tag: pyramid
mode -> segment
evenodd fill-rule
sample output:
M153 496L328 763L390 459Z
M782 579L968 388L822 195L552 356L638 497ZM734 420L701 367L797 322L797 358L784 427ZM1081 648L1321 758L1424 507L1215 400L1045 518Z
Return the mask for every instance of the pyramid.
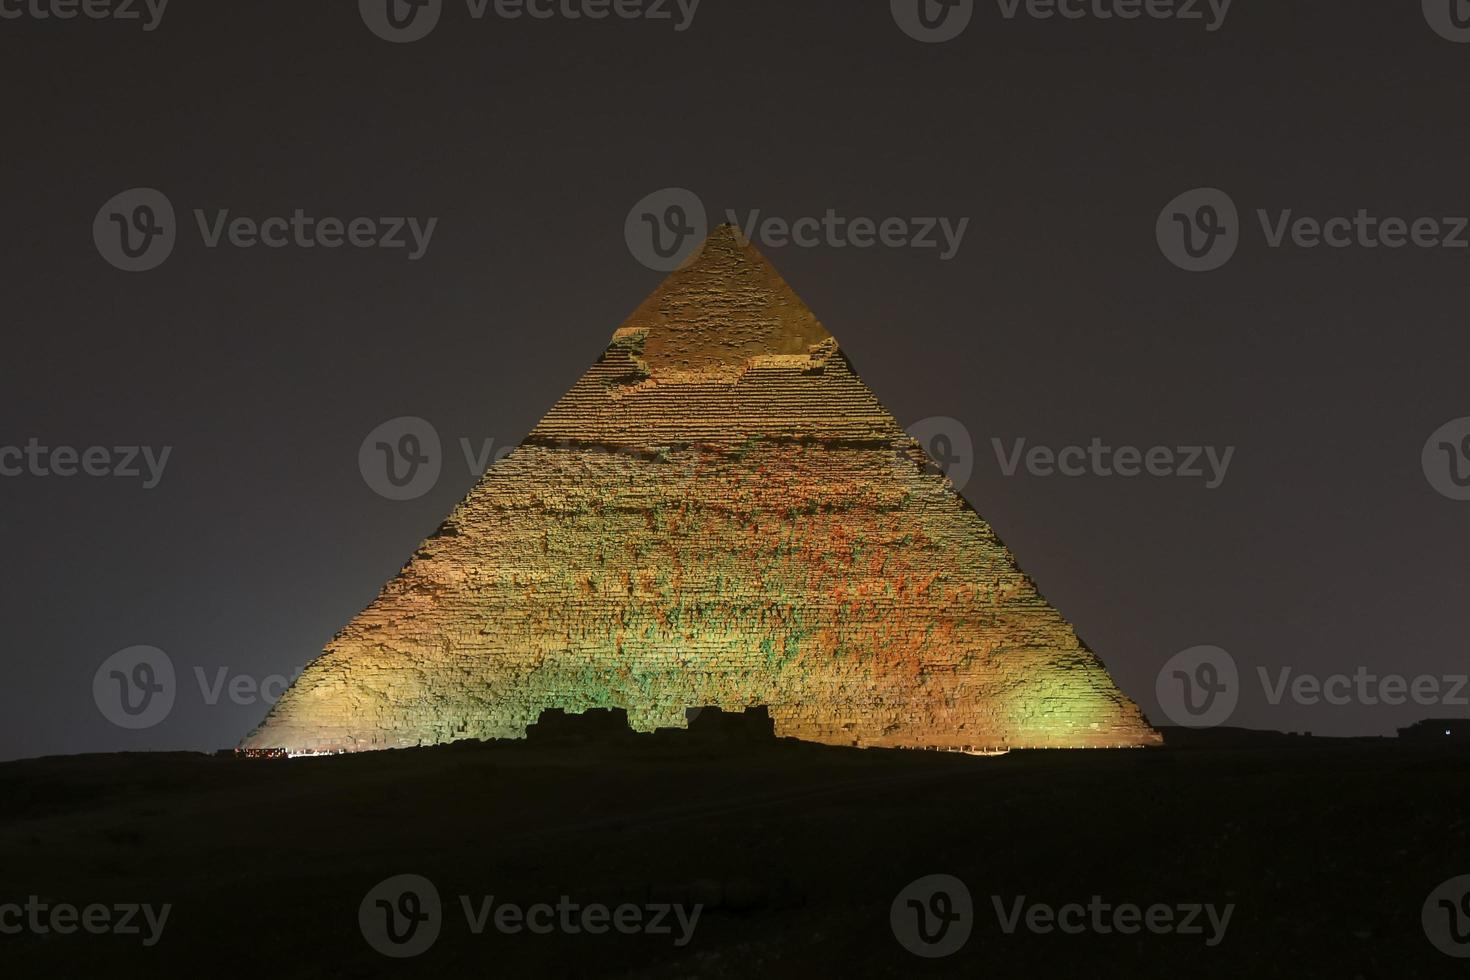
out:
M242 749L299 754L417 746L466 739L520 738L545 709L624 708L636 730L683 726L690 707L768 707L779 735L838 745L963 749L1144 746L1161 740L1070 626L1019 569L1011 553L860 380L835 340L764 258L731 227L725 225L655 291L614 334L604 353L517 449L496 463L372 603L337 635L242 744Z

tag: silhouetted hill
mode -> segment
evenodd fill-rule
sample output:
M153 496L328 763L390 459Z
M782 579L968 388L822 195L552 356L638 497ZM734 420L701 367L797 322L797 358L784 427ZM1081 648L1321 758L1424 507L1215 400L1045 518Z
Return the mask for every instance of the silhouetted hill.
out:
M0 905L36 895L48 903L171 903L172 910L156 946L122 935L3 935L6 977L215 975L284 978L407 976L1060 976L1131 977L1445 977L1458 965L1428 944L1419 909L1439 882L1470 871L1470 793L1465 754L1392 741L1174 749L1023 752L987 759L948 753L838 749L783 740L730 741L644 736L622 739L481 744L294 760L170 754L57 758L0 764ZM1111 903L1235 906L1226 933L1214 947L1202 935L1004 933L995 902L1088 903L1094 894ZM459 896L475 911L492 894L497 903L703 904L687 946L668 935L473 933ZM934 873L956 876L970 889L976 918L970 941L949 959L923 960L904 949L890 927L890 906L909 883ZM432 948L413 959L393 960L371 949L359 925L359 908L383 879L409 873L432 881L443 901L443 928Z

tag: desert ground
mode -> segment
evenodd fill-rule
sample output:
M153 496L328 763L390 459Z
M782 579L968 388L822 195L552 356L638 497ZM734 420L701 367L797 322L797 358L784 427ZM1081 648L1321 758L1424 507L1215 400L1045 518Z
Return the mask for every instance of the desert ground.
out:
M1470 871L1470 753L1444 746L1382 740L1184 738L1175 732L1164 749L1031 752L986 758L947 753L838 749L784 740L745 744L656 737L478 744L319 758L249 759L231 755L143 754L54 758L0 764L0 902L171 906L153 945L146 924L135 934L0 935L6 977L270 976L274 978L412 976L972 976L1441 977L1463 975L1468 964L1436 951L1421 928L1421 906L1438 883ZM497 902L703 906L691 932L663 934L474 931L464 907L481 908L489 895ZM1093 901L1115 904L1234 907L1224 933L1005 931L999 909ZM443 897L443 928L430 949L412 958L389 958L372 949L359 926L359 906L378 881L400 874L424 875ZM898 942L889 907L910 882L935 873L963 880L973 898L973 932L960 950L943 958L919 958Z

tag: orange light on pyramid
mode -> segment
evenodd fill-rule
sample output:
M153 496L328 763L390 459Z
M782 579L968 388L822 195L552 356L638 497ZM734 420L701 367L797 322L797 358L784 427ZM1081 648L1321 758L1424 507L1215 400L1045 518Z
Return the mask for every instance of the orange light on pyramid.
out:
M544 709L625 708L635 729L683 726L687 708L768 706L778 734L831 744L997 751L1012 747L1108 747L1158 744L1160 737L1024 573L987 523L958 495L858 377L835 340L760 254L727 225L635 311L597 361L516 450L492 467L405 567L304 672L241 748L302 753L406 747L459 740L521 737Z

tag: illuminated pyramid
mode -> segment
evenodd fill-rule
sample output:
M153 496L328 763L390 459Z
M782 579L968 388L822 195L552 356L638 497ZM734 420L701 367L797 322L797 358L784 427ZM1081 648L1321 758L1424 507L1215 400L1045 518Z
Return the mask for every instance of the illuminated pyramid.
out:
M986 522L959 496L861 381L833 338L760 254L727 225L637 309L594 365L513 453L494 465L374 602L333 639L241 747L295 753L393 748L471 739L522 737L544 709L624 708L636 730L685 725L686 708L768 706L779 735L843 745L972 748L1154 745L1160 738L1057 611L1043 599Z

